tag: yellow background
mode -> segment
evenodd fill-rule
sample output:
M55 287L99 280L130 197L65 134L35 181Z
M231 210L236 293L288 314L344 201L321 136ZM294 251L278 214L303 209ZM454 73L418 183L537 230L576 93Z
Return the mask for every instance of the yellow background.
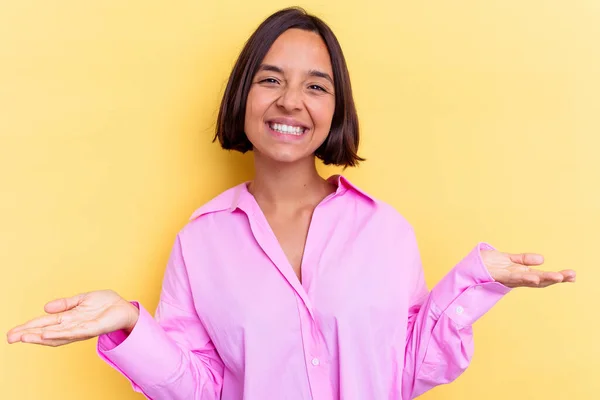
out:
M349 62L363 134L361 152L369 161L345 174L365 190L397 207L416 227L430 287L480 240L488 241L502 250L542 252L548 269L576 268L579 282L540 290L516 289L475 325L476 351L471 367L455 383L434 389L422 399L600 399L599 297L591 291L600 277L597 253L600 221L600 138L600 1L364 1L327 0L300 4L328 21L340 39ZM2 332L40 313L46 300L107 287L154 310L171 242L193 210L223 190L252 176L251 156L230 155L211 142L218 103L230 69L246 38L268 14L290 4L279 1L68 1L16 0L0 5L0 263L2 275L0 326ZM95 355L95 340L58 348L1 344L1 400L42 399L139 399L127 382ZM340 170L322 168L324 175Z

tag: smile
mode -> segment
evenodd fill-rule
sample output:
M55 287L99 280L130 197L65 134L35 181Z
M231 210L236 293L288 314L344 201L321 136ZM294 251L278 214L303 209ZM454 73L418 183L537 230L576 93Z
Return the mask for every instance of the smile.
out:
M286 135L292 135L299 136L303 134L306 130L306 128L299 126L294 126L276 123L268 123L269 127L273 130L279 133Z

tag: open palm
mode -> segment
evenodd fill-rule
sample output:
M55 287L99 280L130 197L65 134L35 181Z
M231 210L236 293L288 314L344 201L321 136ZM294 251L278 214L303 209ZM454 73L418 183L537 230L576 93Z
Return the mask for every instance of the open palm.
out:
M137 321L137 308L111 290L104 290L80 294L69 298L57 299L46 304L44 308L48 314L34 319L10 330L6 336L9 343L21 342L52 346L58 346L95 337L107 333L122 329L131 330Z
M542 255L530 253L510 254L492 250L487 251L482 251L482 259L490 274L496 281L501 283L508 287L530 287L543 288L557 283L566 282L575 282L576 275L575 271L568 269L555 272L539 270L531 267L541 265L545 261Z

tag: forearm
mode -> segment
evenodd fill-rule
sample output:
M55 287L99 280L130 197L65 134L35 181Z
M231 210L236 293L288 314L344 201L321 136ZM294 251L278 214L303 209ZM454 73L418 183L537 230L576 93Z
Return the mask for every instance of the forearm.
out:
M492 247L485 244L480 244L459 263L428 293L424 291L420 293L421 298L414 302L409 314L403 383L404 398L413 398L438 385L449 383L465 371L469 364L473 354L473 336L472 325L507 293L510 289L494 281L486 271L482 261L480 251Z
M168 333L141 305L139 311L139 318L129 334L121 331L101 336L98 341L98 355L128 379L135 390L142 393L149 399L174 399L212 400L220 397L222 381L222 365L219 359L209 356L213 353L209 347L200 355L176 342ZM193 327L187 334L194 335ZM177 321L182 323L182 316Z

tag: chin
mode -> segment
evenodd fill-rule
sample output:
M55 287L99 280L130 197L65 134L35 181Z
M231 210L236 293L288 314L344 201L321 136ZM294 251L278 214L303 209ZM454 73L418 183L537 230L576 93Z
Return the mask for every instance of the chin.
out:
M282 163L286 163L288 164L298 162L312 157L312 154L300 154L295 152L283 151L272 151L268 152L260 152L261 158L267 159L275 162Z
M307 158L307 156L301 156L290 154L277 154L279 155L275 155L268 157L273 161L274 161L282 163L292 163L300 161Z

